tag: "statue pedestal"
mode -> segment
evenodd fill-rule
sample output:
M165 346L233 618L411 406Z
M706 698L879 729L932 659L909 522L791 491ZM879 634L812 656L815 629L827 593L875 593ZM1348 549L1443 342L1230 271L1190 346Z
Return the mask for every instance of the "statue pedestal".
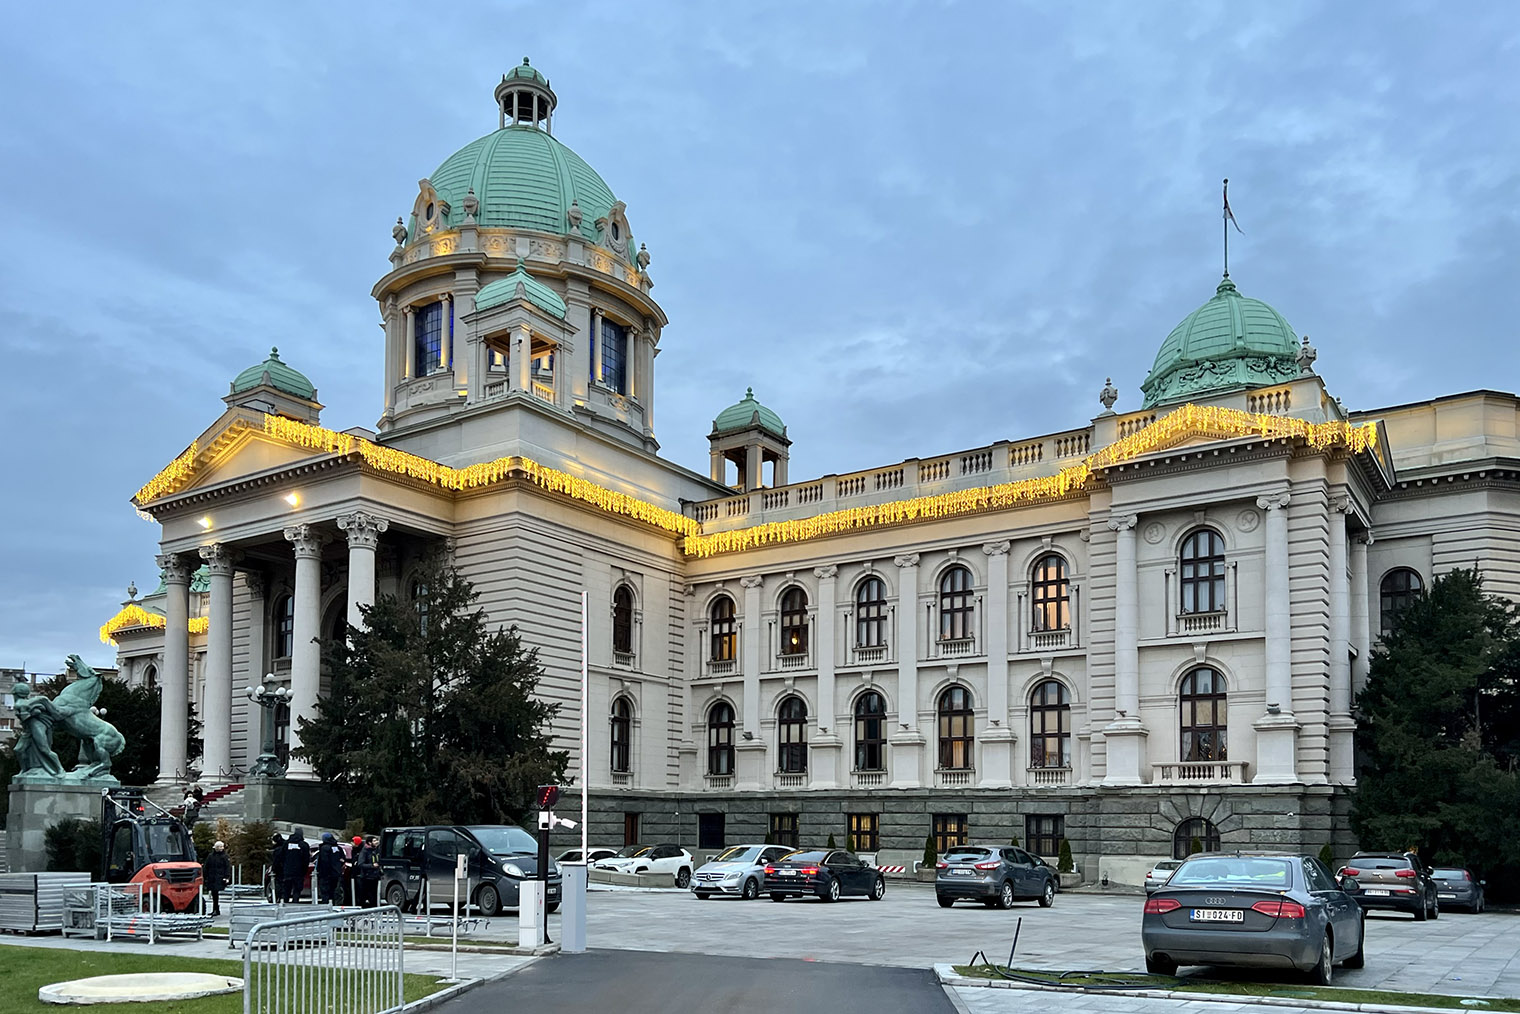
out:
M46 870L45 830L63 820L73 818L99 822L101 815L101 789L120 785L114 778L99 780L98 784L83 783L47 783L28 780L20 774L13 781L9 791L9 813L5 838L10 872L42 872Z

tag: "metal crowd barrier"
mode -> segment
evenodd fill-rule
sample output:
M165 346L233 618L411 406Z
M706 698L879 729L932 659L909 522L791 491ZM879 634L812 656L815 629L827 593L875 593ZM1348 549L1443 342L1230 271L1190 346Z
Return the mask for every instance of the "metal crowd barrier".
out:
M372 909L301 916L261 922L248 931L244 944L244 1014L305 1014L318 1011L328 1014L383 1014L401 1009L404 1004L404 929L400 911L392 905Z

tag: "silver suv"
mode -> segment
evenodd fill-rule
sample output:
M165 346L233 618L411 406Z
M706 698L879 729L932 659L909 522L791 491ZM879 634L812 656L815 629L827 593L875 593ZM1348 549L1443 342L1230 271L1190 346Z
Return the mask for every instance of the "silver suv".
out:
M753 900L759 896L766 864L777 860L793 851L789 846L761 845L740 845L729 847L697 869L691 879L690 888L698 899L706 899L715 894L737 895L745 900Z

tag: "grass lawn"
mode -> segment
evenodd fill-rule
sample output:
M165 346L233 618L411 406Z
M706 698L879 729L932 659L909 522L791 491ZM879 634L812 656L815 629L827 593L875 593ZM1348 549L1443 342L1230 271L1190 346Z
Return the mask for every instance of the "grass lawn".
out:
M60 1008L37 1000L39 988L57 982L100 975L184 971L243 976L243 961L187 958L170 955L147 955L0 945L0 1014L55 1014ZM242 1014L243 994L239 992L178 1002L135 1003L96 1008L146 1014ZM405 999L410 1002L446 987L429 975L406 974L404 984Z
M1010 969L1019 975L1054 985L1069 987L1126 985L1136 989L1154 988L1221 995L1265 996L1326 1001L1348 1004L1362 1003L1447 1008L1457 1010L1482 1010L1520 1012L1520 998L1481 997L1482 1005L1464 1004L1461 996L1333 987L1320 987L1302 984L1184 979L1140 973L1113 973L1106 975L1063 974L1058 971ZM996 980L1002 978L988 965L969 966L955 965L953 971L963 976Z

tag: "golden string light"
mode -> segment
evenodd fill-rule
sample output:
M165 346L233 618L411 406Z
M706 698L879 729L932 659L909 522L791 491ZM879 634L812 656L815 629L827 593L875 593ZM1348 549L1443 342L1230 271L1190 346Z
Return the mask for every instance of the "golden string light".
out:
M149 628L162 629L167 625L165 617L148 611L134 603L128 603L113 617L100 627L99 634L102 644L116 645L114 635L124 630ZM205 634L209 628L209 621L207 617L190 617L187 624L188 632L192 634Z
M190 446L135 493L133 499L139 506L178 489L183 481L193 473L198 446L197 442L192 442Z

